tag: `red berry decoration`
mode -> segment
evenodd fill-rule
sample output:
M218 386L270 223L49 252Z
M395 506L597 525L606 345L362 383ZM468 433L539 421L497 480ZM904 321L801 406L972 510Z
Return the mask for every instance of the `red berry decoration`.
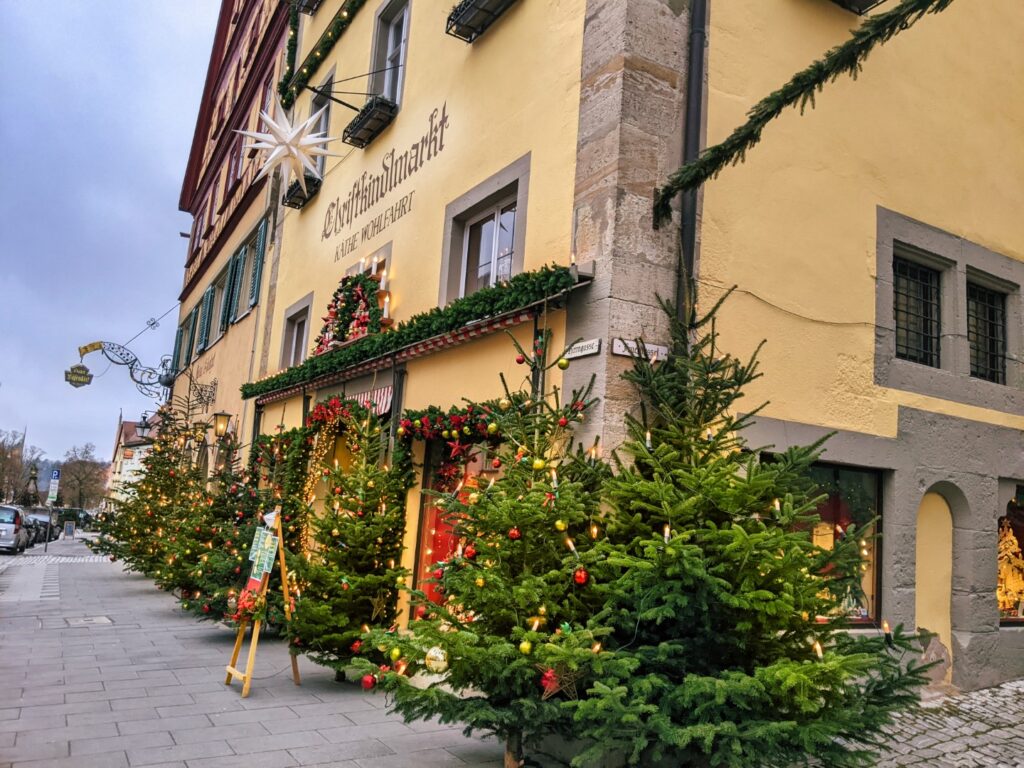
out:
M375 686L377 681L373 674L367 674L362 677L361 681L361 685L363 689L367 691L372 690Z
M359 653L362 645L362 641L358 639L351 644L350 648L353 653Z
M517 355L515 359L516 363L521 365L525 363L526 359L525 359L524 355L520 354L518 355Z
M573 577L575 584L582 586L587 584L590 578L587 569L580 567L574 571Z
M520 529L517 527L512 527L508 532L508 536L511 540L515 541L520 539L522 535Z
M564 416L559 418L558 423L559 427L566 427L568 424L568 419Z
M464 557L467 559L473 559L476 557L477 551L473 544L470 544L465 547L464 552Z
M495 469L499 469L502 465L500 458L495 458L492 462L492 467Z

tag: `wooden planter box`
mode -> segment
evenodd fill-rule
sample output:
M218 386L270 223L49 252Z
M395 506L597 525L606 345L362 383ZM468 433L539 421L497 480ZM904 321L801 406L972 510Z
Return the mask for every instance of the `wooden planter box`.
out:
M322 183L321 180L306 173L305 178L306 191L304 192L298 180L294 180L289 186L282 199L282 205L296 209L302 209L319 191Z
M446 33L463 40L468 43L472 43L488 29L516 0L462 0L453 9L447 18Z
M396 103L381 95L374 95L368 99L364 106L343 131L343 142L362 149L371 142L387 127L397 114L398 108Z

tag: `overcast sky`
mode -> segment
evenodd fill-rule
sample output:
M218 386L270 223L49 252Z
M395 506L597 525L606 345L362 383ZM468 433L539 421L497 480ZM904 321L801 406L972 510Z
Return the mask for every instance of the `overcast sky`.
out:
M98 352L83 360L96 377L91 385L76 389L64 382L64 370L78 361L77 347L95 340L124 343L175 304L182 279L186 243L177 233L190 229L190 218L176 209L212 42L220 0L50 0L0 0L0 146L4 148L0 183L0 430L28 430L28 442L42 448L49 458L60 458L70 446L93 441L101 458L110 459L119 410L130 420L154 404L138 393L123 366L109 366ZM172 346L177 308L128 346L146 364L156 366Z

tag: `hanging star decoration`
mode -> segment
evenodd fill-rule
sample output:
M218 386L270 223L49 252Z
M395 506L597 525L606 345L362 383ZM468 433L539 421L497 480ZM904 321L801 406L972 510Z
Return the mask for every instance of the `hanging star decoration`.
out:
M295 125L289 120L279 100L275 96L275 111L278 117L275 121L266 111L261 111L260 115L268 131L262 132L235 130L239 134L257 140L252 144L245 145L244 149L268 150L264 165L256 176L256 180L268 175L279 165L286 165L298 181L304 193L306 192L305 176L307 172L317 179L322 178L315 162L318 157L338 156L326 150L326 144L339 139L314 130L327 107L322 108L301 124Z
M388 599L384 593L379 593L378 595L370 599L371 605L373 609L371 616L371 621L375 621L379 616L383 616L386 610Z
M576 683L581 676L578 671L569 669L565 664L558 664L553 667L543 664L534 665L542 674L540 683L543 689L542 700L546 700L563 691L567 698L574 700L578 698Z

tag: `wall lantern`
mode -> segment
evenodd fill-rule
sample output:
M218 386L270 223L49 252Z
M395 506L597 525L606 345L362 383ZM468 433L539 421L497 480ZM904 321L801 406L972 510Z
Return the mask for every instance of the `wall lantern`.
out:
M862 15L876 6L885 1L883 0L831 0L836 4L858 15Z
M152 427L147 418L147 414L143 413L140 420L136 425L136 432L140 438L144 440L147 439Z
M223 438L227 434L229 423L231 418L231 414L222 411L214 414L213 418L214 432L215 436L218 440Z

